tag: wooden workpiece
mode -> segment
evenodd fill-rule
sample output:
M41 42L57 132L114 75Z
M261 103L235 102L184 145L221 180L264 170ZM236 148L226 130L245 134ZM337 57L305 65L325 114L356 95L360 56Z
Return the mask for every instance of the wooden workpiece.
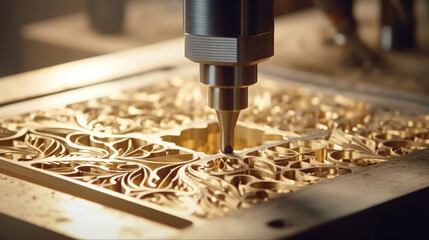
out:
M357 213L369 211L365 218L375 218L384 212L369 210L371 207L395 201L401 197L411 196L420 189L424 195L415 197L419 201L424 199L428 182L427 150L414 153L389 162L362 169L351 174L307 188L297 192L223 218L216 219L212 221L192 219L191 229L180 229L139 217L128 207L111 208L98 203L100 199L97 194L81 194L77 197L59 192L57 181L38 182L55 188L51 189L2 174L1 183L5 200L1 210L2 228L2 237L13 237L58 238L64 236L74 238L100 237L104 238L163 237L183 238L208 236L214 238L229 236L255 236L269 238L292 236L298 234L310 234L318 232L309 230L320 224L338 220L346 216L358 216ZM23 79L21 75L9 78L6 82L21 79L31 88L30 81L46 79L59 93L47 95L42 91L36 90L32 92L32 100L19 99L14 104L7 104L2 107L2 116L9 116L34 111L34 106L47 110L57 106L102 97L108 92L112 94L141 85L151 85L168 76L196 74L197 68L191 64L191 71L187 68L180 70L187 63L178 58L177 67L172 61L172 68L157 70L136 74L134 65L124 65L120 68L112 68L111 74L116 78L109 81L104 72L96 72L88 78L90 86L81 88L85 82L78 86L70 86L72 90L60 87L48 81L51 71L57 71L58 76L87 65L94 66L105 61L114 62L156 52L158 48L165 49L173 49L182 47L180 39L135 51L129 51L118 55L114 54L64 65L60 68L50 68L32 73L27 73ZM396 94L386 90L374 88L370 91L363 89L351 89L344 85L332 85L332 81L320 76L263 67L261 71L265 71L281 82L288 80L287 86L292 87L296 85L327 93L341 92L345 96L373 102L382 105L388 99L390 106L428 112L428 99L405 94ZM363 234L374 229L369 226L360 225L362 229L350 231L349 234L356 231ZM233 227L224 231L210 231L206 229L219 229L224 222ZM241 233L242 226L249 226L244 219L253 218L252 227ZM18 169L25 179L44 179L27 174ZM90 222L82 221L82 216L88 214ZM310 208L295 206L305 202ZM355 224L344 225L341 229L348 229ZM21 86L12 85L11 91ZM16 227L24 231L15 232ZM315 203L313 196L318 196ZM120 75L125 75L122 81ZM84 200L89 198L93 201Z
M193 224L188 228L182 229L164 224L133 214L128 205L119 209L101 204L97 194L68 194L58 189L58 182L40 182L40 176L20 176L2 168L0 175L1 200L0 213L0 238L35 238L39 239L80 238L217 238L246 238L315 237L340 238L382 236L373 234L385 234L396 237L396 230L401 230L401 226L409 231L407 237L420 236L424 221L419 221L428 211L423 203L428 201L429 173L429 150L425 149L372 166L362 168L351 173L304 188L298 191L222 218L211 220L189 218ZM122 52L116 53L4 78L0 82L1 116L10 116L38 110L46 110L75 102L80 102L135 88L139 80L152 79L145 84L154 84L166 76L181 75L185 72L197 73L198 67L183 57L183 38ZM428 114L429 99L424 97L350 81L338 83L333 78L291 70L274 68L265 64L261 68L261 72L283 84L307 88L328 94L340 93L346 97L370 102L379 106L387 103L391 107ZM399 217L391 212L398 212L408 217L406 213L410 209L419 215L409 221L401 219L396 222L383 220ZM283 66L290 60L283 60L281 52L271 60L274 65ZM287 31L296 29L279 26L276 30L279 36L286 35L293 36ZM307 17L305 12L294 16L298 27ZM276 51L281 51L289 42L276 39ZM299 51L288 54L299 64L307 62L298 58ZM295 22L288 16L276 23ZM311 43L300 49L312 51ZM406 222L418 223L411 227ZM333 69L327 64L325 69ZM390 233L380 231L390 229ZM189 65L194 70L188 71Z

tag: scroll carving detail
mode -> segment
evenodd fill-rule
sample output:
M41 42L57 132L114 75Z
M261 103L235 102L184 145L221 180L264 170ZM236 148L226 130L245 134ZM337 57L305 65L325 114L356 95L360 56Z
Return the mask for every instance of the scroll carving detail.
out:
M203 218L218 217L255 204L327 179L352 172L356 168L387 161L392 157L429 147L429 115L405 114L393 109L385 109L339 95L327 96L298 88L288 88L279 83L262 80L258 88L251 88L252 100L249 109L243 112L240 119L241 131L249 133L248 137L252 137L251 131L258 133L258 145L264 137L262 128L277 132L260 145L236 151L234 155L227 155L199 152L194 149L206 149L213 137L204 136L203 148L186 148L199 143L197 141L181 145L168 139L180 139L170 135L172 130L180 128L176 135L193 133L196 138L202 131L191 131L193 122L204 122L211 126L210 133L216 136L213 127L214 114L205 104L204 90L190 80L175 78L134 91L126 91L121 94L68 105L64 107L47 111L37 111L27 114L0 119L0 159L39 169L97 186L145 201ZM259 131L252 130L252 125L260 125Z

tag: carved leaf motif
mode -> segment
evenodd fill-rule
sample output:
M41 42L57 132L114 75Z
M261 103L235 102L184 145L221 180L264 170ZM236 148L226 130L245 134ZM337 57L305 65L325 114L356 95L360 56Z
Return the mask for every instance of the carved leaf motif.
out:
M29 168L46 170L58 175L120 193L137 199L205 218L219 217L270 199L337 176L350 173L356 168L389 160L390 156L397 156L429 147L429 116L415 114L407 115L395 110L380 109L369 104L339 95L327 96L305 89L288 87L279 82L261 81L256 88L249 88L251 97L248 110L242 112L239 124L241 128L239 143L245 146L233 155L220 155L214 142L219 134L214 113L206 105L203 86L197 85L192 81L175 77L146 87L46 111L41 111L0 119L0 161L9 161ZM208 127L196 128L190 125L202 122Z

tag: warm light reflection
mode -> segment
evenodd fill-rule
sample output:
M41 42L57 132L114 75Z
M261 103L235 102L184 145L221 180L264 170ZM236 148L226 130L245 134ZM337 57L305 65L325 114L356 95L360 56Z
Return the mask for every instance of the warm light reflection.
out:
M428 147L428 138L429 117L417 114L405 114L393 109L378 108L366 103L339 95L329 96L299 88L291 88L281 83L262 80L256 88L250 88L250 107L243 111L236 129L237 151L232 155L219 154L219 132L213 111L206 106L204 86L182 78L174 77L168 81L164 81L139 89L134 89L87 101L70 104L59 108L0 119L0 160L11 162L30 169L43 169L54 175L59 175L145 202L153 203L184 214L207 218L218 217L275 197L298 190L303 187L352 172L356 168L387 161L393 156L397 156ZM70 216L88 215L81 223L72 223L70 229L97 219L80 211L78 206L64 208ZM66 80L89 74L84 71L69 76ZM88 67L88 71L94 73L100 69Z

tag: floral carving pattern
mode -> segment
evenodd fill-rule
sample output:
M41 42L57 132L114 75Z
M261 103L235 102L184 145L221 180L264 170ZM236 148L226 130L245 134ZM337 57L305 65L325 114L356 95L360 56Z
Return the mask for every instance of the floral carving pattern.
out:
M0 119L0 160L7 161L46 171L97 186L192 215L204 218L218 217L318 182L351 172L356 168L387 161L392 157L429 147L429 115L404 114L396 110L375 107L368 103L347 98L340 95L328 96L302 89L288 88L279 83L262 80L258 88L251 88L252 101L248 110L242 112L239 125L244 126L241 131L254 131L258 138L258 145L236 151L233 156L200 152L195 149L206 149L214 138L201 135L203 131L189 130L194 122L204 122L211 126L210 134L216 134L213 129L214 114L205 104L204 88L187 80L175 78L148 87L78 103L47 111L37 111L18 116ZM176 129L182 129L177 131L178 136L192 133L191 137L200 137L203 141L186 142L182 145L167 139L181 139L182 143L190 139L168 135ZM261 129L268 129L276 133L272 139L266 138ZM186 148L199 143L206 148ZM258 131L252 129L251 124L260 126Z

